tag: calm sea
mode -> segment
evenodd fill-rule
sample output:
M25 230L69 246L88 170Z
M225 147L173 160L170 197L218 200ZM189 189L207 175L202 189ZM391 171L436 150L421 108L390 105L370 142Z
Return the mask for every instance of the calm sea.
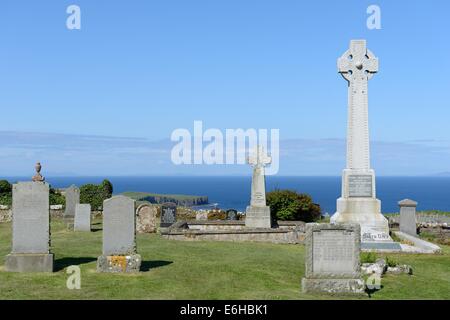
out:
M114 187L114 193L119 193L127 191L137 191L166 194L207 195L211 204L217 203L219 207L224 209L233 208L243 211L248 204L250 197L251 177L234 176L228 177L108 177ZM397 202L405 198L409 198L419 202L418 210L439 210L450 211L450 177L377 177L377 196L382 202L383 213L398 212ZM290 189L310 194L315 202L321 205L323 213L334 214L336 207L336 199L340 196L341 182L341 177L288 177L268 176L266 180L268 191L275 189ZM79 186L88 183L100 183L104 177L47 177L47 181L54 187L61 188L74 184ZM29 178L5 178L11 182L29 180Z

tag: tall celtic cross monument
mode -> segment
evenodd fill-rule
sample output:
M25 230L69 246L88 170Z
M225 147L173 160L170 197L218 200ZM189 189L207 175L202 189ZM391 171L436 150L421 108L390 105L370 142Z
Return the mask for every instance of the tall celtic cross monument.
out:
M265 152L263 147L258 146L254 152L248 158L248 162L253 168L251 198L250 206L247 206L245 223L246 227L253 228L271 228L271 221L270 208L266 204L265 174L265 166L271 163L271 158Z
M331 223L359 223L361 227L362 244L378 248L383 247L375 244L381 243L385 245L392 242L389 233L388 221L381 213L381 202L376 198L375 173L370 167L368 115L368 82L378 70L378 60L371 51L367 49L365 40L352 40L349 49L338 60L338 71L348 83L348 116L347 139L347 167L343 170L342 183L342 195L337 201L337 211L331 218Z

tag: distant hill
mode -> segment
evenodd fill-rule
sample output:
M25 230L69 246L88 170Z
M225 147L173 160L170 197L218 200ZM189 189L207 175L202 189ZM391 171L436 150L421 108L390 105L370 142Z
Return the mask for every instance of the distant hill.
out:
M141 192L124 192L122 194L133 199L137 201L147 201L151 203L157 204L161 204L167 202L171 202L175 203L180 206L187 206L204 205L209 203L207 196L200 196L182 195L160 194L156 194Z

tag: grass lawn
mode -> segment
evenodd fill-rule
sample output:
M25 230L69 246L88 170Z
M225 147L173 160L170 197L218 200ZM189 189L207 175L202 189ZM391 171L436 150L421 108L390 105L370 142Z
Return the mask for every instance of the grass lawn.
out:
M284 245L252 243L212 242L183 242L163 239L157 235L138 235L137 240L138 250L143 259L143 272L137 275L105 274L96 273L96 259L101 253L101 241L102 235L100 221L94 221L95 232L87 233L66 231L61 221L56 219L52 224L52 250L55 255L56 272L52 274L26 274L8 273L4 271L5 256L10 252L11 232L11 223L0 224L0 299L226 299L307 299L354 298L350 296L311 295L301 294L300 281L304 273L304 247L300 245ZM450 299L450 247L444 246L442 255L408 255L402 254L388 255L400 263L413 265L414 276L402 275L389 275L382 278L382 289L372 294L371 299ZM67 275L64 269L71 265L79 265L81 269L81 290L70 290L66 288Z

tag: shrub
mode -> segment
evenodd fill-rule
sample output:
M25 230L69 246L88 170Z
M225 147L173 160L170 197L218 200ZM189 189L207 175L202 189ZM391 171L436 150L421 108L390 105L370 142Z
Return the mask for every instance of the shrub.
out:
M314 204L311 197L307 194L303 194L288 190L275 190L267 193L267 203L270 207L272 216L274 219L286 221L287 220L299 220L307 222L311 222L316 221L320 218L321 212L320 206L318 204Z
M386 264L389 267L394 267L398 265L398 262L392 258L390 258L386 256L385 258Z
M12 191L12 185L6 180L0 180L0 194L4 194L11 193Z
M207 215L209 221L210 220L225 220L227 219L227 215L225 211L219 210L210 210Z
M95 210L102 209L103 205L103 201L111 197L112 196L113 188L111 182L105 179L101 184L97 185L91 184L87 184L80 187L80 202L90 204L92 209Z
M6 180L0 180L0 204L2 205L6 205L11 206L12 202L12 185Z
M50 186L49 193L49 197L50 205L65 205L65 198L61 193L61 192L55 189Z
M375 263L377 258L376 253L372 252L361 252L360 257L360 262L363 263Z

